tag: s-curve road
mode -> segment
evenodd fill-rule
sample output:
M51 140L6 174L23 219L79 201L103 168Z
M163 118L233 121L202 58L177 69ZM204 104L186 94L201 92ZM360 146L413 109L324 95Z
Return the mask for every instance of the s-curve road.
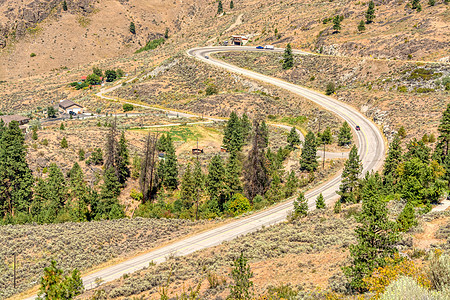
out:
M148 266L149 262L160 263L166 260L168 256L180 256L189 254L199 250L214 246L224 242L257 230L263 226L269 226L281 222L286 219L287 214L293 209L293 198L278 205L232 222L149 252L83 277L83 281L86 289L95 288L95 279L100 278L105 282L120 278L124 274L133 272ZM210 47L206 48L191 49L187 53L206 63L217 66L253 79L269 83L306 98L329 110L348 122L353 128L358 124L362 130L353 133L357 135L359 153L364 167L363 172L375 170L381 166L385 152L385 145L381 133L374 124L353 108L330 97L325 96L320 93L274 78L240 68L215 59L205 57L215 52L226 51L252 51L256 49L245 47ZM316 198L321 192L328 203L336 198L335 190L338 190L341 179L339 174L332 179L315 189L306 193L310 208L314 207ZM274 51L282 51L281 48Z

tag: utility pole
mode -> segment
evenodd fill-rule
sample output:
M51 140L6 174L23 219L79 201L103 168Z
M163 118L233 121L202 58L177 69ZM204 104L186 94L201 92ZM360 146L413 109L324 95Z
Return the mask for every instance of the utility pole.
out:
M324 145L323 152L323 168L324 170L325 160L325 146L326 144L324 140L323 145Z
M14 253L14 289L16 289L16 253Z

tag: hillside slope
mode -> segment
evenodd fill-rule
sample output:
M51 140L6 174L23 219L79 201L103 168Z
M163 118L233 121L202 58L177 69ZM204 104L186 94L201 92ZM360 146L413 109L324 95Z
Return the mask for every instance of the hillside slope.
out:
M128 1L102 0L96 2L88 0L67 0L68 11L64 11L62 1L46 0L23 1L19 3L9 0L0 3L0 81L19 76L23 77L54 69L78 67L83 64L107 58L125 57L132 54L149 40L162 36L168 27L171 40L163 47L166 57L188 47L218 43L229 38L233 34L248 34L252 43L273 44L283 47L289 42L296 48L336 55L404 59L448 61L450 55L446 33L450 31L450 7L439 0L434 7L422 2L422 11L412 10L408 2L390 1L376 2L376 17L373 23L367 24L365 32L359 33L356 26L364 17L368 3L360 2L312 0L294 1L234 1L234 8L230 9L229 1L223 1L225 15L216 15L218 2L194 1L132 0ZM333 31L331 18L337 15L343 16L340 33ZM136 34L130 33L129 26L132 21L136 24ZM32 52L37 56L31 57Z

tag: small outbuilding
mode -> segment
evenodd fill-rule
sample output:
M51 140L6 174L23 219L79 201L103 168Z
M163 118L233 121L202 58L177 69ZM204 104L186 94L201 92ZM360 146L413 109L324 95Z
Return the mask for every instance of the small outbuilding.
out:
M233 45L237 45L241 46L246 44L248 42L249 38L247 36L241 35L234 35L231 37L231 41Z
M2 115L4 116L0 116L0 120L2 120L3 121L5 126L8 126L10 122L15 121L16 121L19 123L19 127L23 132L27 132L29 125L26 125L29 123L30 119L27 117L19 115Z
M60 100L58 107L61 112L68 114L82 114L84 111L84 107L70 100L62 100L61 102Z

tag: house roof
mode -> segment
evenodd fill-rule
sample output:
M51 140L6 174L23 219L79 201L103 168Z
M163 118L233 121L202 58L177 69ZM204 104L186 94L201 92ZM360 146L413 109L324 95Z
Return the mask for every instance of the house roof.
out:
M27 117L18 115L2 115L4 116L0 116L0 118L5 124L6 125L10 123L12 121L22 122L23 121L27 121L31 120Z
M81 80L86 80L87 78L87 76L81 76Z
M70 100L64 100L60 102L59 103L59 107L64 108L62 109L66 109L73 106L77 106L81 108L82 108L82 106Z

